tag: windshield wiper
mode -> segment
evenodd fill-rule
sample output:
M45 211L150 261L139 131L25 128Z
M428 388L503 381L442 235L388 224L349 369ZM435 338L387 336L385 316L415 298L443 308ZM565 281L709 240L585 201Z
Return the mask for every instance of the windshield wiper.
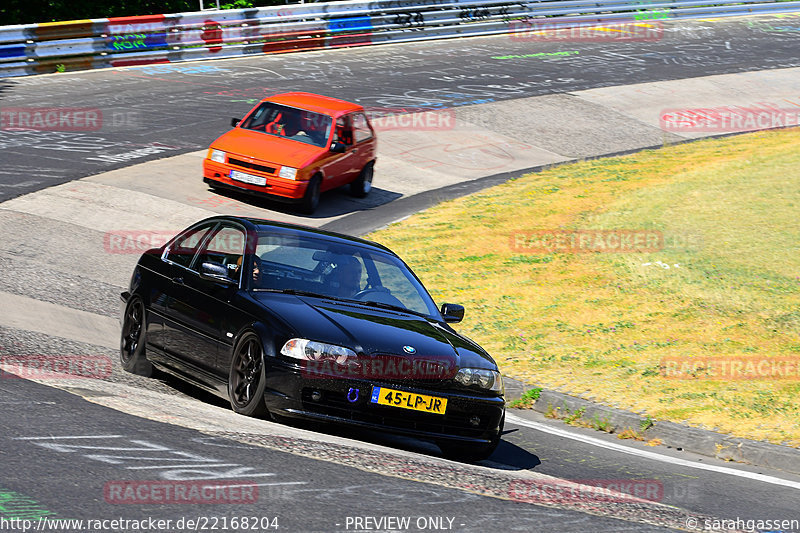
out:
M290 294L300 296L307 296L320 298L329 299L337 301L349 302L355 300L350 300L319 293L308 291L296 289L283 289L263 288L258 289L254 289L258 291L280 293L286 294Z
M366 306L373 307L390 310L393 310L416 315L427 318L429 317L426 314L403 307L391 304L369 300L365 301L353 300L349 300L362 304Z
M412 314L426 318L431 318L427 314L409 309L405 307L370 300L364 301L338 297L307 291L296 289L283 289L261 288L255 291L280 293L301 296L308 296L332 300L340 302L353 303L362 305L372 307Z

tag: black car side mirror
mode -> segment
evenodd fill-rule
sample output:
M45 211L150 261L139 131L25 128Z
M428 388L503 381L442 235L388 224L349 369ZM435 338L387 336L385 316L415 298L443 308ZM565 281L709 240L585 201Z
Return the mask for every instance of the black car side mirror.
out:
M234 284L237 282L229 278L227 270L225 266L209 262L203 262L200 268L200 278L210 281L228 284Z
M331 145L330 150L331 152L338 153L344 153L346 150L346 145L343 143L338 141L334 141Z
M441 313L446 323L457 323L462 321L464 316L465 308L461 305L457 304L445 303L441 305Z
M241 121L241 119L235 118L231 118L231 125L232 127L236 127Z

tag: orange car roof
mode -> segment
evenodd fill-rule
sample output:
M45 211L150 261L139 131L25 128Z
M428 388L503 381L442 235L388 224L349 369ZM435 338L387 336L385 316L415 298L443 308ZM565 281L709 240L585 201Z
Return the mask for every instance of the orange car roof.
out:
M358 104L348 102L334 98L305 92L291 92L287 93L282 93L271 96L262 100L272 102L316 112L338 116L352 111L363 110L362 106Z

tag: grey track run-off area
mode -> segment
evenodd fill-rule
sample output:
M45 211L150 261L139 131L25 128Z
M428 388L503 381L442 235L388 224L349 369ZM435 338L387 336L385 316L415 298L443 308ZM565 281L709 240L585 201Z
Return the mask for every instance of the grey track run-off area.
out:
M658 122L662 109L751 105L755 102L769 102L785 109L798 105L800 68L723 75L604 88L457 108L454 129L428 132L386 131L381 134L373 193L365 200L355 200L336 192L327 194L315 218L299 217L287 210L273 211L209 192L201 178L202 151L136 165L57 186L0 203L0 265L4 273L0 288L0 327L29 331L112 349L119 348L118 293L125 288L139 254L107 249L104 236L109 231L174 232L200 219L218 213L246 215L319 226L358 210L373 208L388 201L495 174L675 142L708 134L679 135L662 131ZM57 284L61 292L38 289L40 279Z

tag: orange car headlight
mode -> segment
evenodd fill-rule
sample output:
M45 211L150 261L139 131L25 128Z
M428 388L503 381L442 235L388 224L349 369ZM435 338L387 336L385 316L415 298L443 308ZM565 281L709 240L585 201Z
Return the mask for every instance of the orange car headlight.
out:
M279 177L286 179L295 180L297 175L297 169L292 167L282 166L279 172Z
M208 158L213 161L219 163L225 163L226 152L215 149L210 149L209 151Z

